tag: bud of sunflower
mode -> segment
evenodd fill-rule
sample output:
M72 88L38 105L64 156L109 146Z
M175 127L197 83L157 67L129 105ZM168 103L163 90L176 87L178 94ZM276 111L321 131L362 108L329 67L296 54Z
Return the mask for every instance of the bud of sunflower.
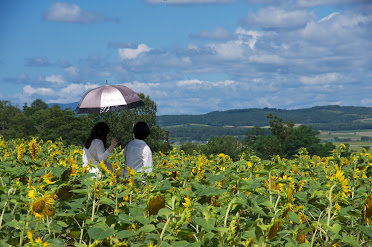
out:
M61 187L58 190L57 194L58 198L62 201L66 201L70 200L73 194L71 191L72 190L72 186L70 185L65 185Z
M279 219L277 220L276 220L270 225L268 234L268 238L270 239L274 238L277 234L279 230L280 224L281 226L282 221L283 220Z
M298 244L307 243L308 241L305 236L305 235L300 232L303 231L299 228L296 228L293 234L293 240L297 241Z

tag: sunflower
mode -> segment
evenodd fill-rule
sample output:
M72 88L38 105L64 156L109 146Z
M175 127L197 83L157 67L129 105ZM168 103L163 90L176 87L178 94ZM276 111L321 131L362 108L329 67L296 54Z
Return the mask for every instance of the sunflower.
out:
M148 215L156 215L160 209L165 207L165 200L163 195L157 195L153 197L148 201L147 209L148 211Z
M32 160L35 161L36 161L39 154L41 150L41 145L40 147L37 143L37 141L34 137L29 144L29 152L31 155Z
M53 195L47 194L41 198L37 200L32 202L30 210L31 213L35 215L35 217L41 219L45 218L45 216L53 216L55 211L54 212L54 208L52 206L54 203L54 199Z
M107 174L108 174L112 173L107 167L103 160L102 160L99 165L103 172Z
M337 170L336 175L335 173L334 177L340 184L341 186L341 192L343 196L343 197L347 198L350 194L351 191L349 186L348 185L349 180L344 176L344 172L340 170Z
M17 160L21 162L23 161L23 158L25 150L26 150L24 146L24 143L21 143L18 148L17 151Z
M189 197L187 196L188 197L184 197L185 203L181 203L187 208L189 208L191 205L191 201Z
M369 196L366 201L364 205L364 218L367 223L371 223L372 211L372 195L369 195Z

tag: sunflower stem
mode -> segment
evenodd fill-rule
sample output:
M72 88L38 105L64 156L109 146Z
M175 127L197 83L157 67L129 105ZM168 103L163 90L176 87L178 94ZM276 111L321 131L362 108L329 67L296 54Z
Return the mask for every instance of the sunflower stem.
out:
M328 200L329 198L329 206L328 210L327 223L328 228L330 224L331 215L332 207L332 192L335 187L336 187L336 183L335 185L334 183L330 189L329 196ZM326 237L326 242L330 241L329 240L328 232L327 230Z
M2 213L0 219L0 231L2 227L2 222L6 207L7 206L8 200L6 200L4 206L3 211L2 209Z
M170 221L170 217L168 215L167 220L163 228L160 236L160 240L159 247L162 245L163 241L163 237L166 229Z

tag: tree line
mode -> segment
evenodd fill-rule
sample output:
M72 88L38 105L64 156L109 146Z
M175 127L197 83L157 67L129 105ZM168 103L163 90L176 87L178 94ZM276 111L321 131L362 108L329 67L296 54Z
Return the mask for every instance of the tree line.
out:
M147 96L139 94L146 105L126 111L101 114L77 114L71 108L62 109L57 104L50 107L44 101L37 99L32 102L30 106L25 103L21 109L13 105L8 101L0 101L0 134L6 140L17 138L25 139L38 138L45 140L54 140L62 139L63 143L67 145L71 145L82 146L84 143L92 127L98 122L102 121L108 123L111 129L110 136L115 136L119 144L123 147L133 138L132 130L135 123L139 121L143 121L147 122L150 128L151 134L146 141L154 152L162 150L165 151L171 148L167 136L167 132L165 131L156 124L156 114L157 108L155 103Z
M146 141L154 152L161 151L166 152L172 148L170 141L171 129L165 130L157 125L156 116L157 108L155 102L142 94L138 94L145 102L144 106L126 111L101 114L83 114L77 115L71 108L61 109L58 104L50 107L40 99L33 101L30 106L24 104L22 110L7 101L0 101L0 134L6 140L17 138L28 139L37 137L44 140L57 140L61 138L66 145L82 146L92 127L99 121L103 121L109 124L111 131L110 135L115 136L122 148L133 138L132 131L134 124L139 121L146 121L149 125L151 134ZM244 138L239 139L230 135L222 135L216 129L215 136L206 139L207 144L200 144L189 142L182 143L180 148L188 155L195 151L207 154L217 154L222 153L227 154L234 159L238 159L242 153L253 153L262 158L267 159L275 155L288 158L296 154L303 146L312 155L327 156L336 147L331 143L322 144L317 136L319 132L306 125L295 126L293 120L287 121L270 113L268 117L270 128L255 127L245 131ZM200 131L199 135L204 134Z

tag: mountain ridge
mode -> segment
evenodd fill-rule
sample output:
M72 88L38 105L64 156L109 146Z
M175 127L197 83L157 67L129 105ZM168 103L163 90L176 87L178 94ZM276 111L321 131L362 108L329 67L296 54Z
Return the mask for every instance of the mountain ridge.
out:
M372 107L354 106L349 106L329 105L327 106L316 106L308 108L295 109L259 108L233 109L224 111L215 111L204 114L194 115L182 114L184 115L162 115L157 117L158 124L162 127L190 124L198 124L212 126L254 126L261 127L266 126L270 123L267 117L270 114L279 117L286 121L292 120L295 124L301 124L312 125L316 129L329 129L331 128L340 129L342 124L343 124L346 129L372 128L372 121L368 121L372 118Z

